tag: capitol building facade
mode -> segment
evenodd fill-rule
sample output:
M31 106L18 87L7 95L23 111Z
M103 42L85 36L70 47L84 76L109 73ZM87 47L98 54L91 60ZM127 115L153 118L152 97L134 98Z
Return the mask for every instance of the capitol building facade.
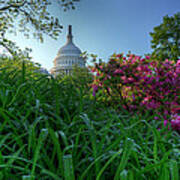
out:
M59 49L59 50L56 57L53 62L54 63L54 67L51 70L51 74L54 74L52 75L56 76L59 74L70 75L72 71L73 67L75 65L79 67L85 67L85 59L81 56L82 52L81 51L73 42L72 30L72 26L70 25L69 24L67 39L67 41L65 45Z

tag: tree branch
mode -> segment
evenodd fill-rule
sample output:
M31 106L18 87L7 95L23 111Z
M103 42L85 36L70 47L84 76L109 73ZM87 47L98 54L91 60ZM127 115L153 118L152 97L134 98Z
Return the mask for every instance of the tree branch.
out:
M24 6L27 2L28 1L23 1L22 3L12 4L11 4L7 6L2 7L1 6L0 11L5 11L11 8L19 8Z
M15 54L15 53L9 46L8 48L8 44L7 46L3 41L0 41L0 46L3 46L13 57Z

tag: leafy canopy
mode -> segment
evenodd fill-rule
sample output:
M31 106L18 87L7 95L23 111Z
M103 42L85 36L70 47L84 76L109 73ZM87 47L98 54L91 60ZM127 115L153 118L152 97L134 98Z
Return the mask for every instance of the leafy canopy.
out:
M73 9L75 8L74 3L80 1L78 0L0 0L0 45L4 47L13 55L14 51L12 47L15 47L15 44L6 37L7 32L14 33L18 31L23 32L24 36L28 37L31 35L36 38L42 42L43 42L43 36L46 35L50 36L52 38L56 39L61 31L62 27L59 22L58 18L53 17L49 11L49 7L55 5L55 3L61 7L65 10L72 8Z
M163 17L163 23L158 26L154 27L154 32L151 32L150 34L152 38L152 46L151 46L154 50L152 54L158 58L162 59L166 59L166 58L174 60L178 60L180 57L180 11L173 16L169 17L168 15Z

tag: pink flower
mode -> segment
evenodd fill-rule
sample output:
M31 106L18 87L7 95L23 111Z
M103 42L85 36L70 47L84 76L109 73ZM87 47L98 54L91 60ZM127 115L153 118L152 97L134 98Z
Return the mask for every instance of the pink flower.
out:
M91 72L95 72L96 70L96 68L92 68L91 71Z
M152 97L146 97L145 96L144 101L150 101L148 100Z
M172 120L171 123L171 127L175 130L180 131L180 119L175 119L177 120Z
M121 76L121 79L125 81L126 80L126 76Z
M96 75L97 76L99 76L100 75L98 71Z
M100 69L103 70L103 66L99 66Z
M138 66L137 69L137 71L141 71L142 70L141 66Z
M124 72L120 69L116 69L114 72L114 74L120 74Z
M132 82L134 79L131 77L129 77L128 80L130 82Z
M169 114L167 110L165 110L164 113L166 115L168 115Z
M179 59L176 64L177 67L179 65L180 67L180 59Z
M122 54L117 54L116 57L121 58L122 56Z
M94 97L98 89L98 86L95 84L92 85L93 91L93 95Z
M167 120L164 120L164 126L166 126L168 122Z
M176 112L180 111L180 107L176 107L172 109L172 112L176 113Z
M171 126L173 130L180 131L180 116L176 114L174 115L173 115L171 120L170 121ZM168 120L164 120L164 125L165 127L168 123Z
M143 58L139 61L144 62L146 60Z
M167 59L164 61L167 63L170 61Z
M171 127L175 130L180 131L180 116L176 114L177 115L174 115L171 121Z

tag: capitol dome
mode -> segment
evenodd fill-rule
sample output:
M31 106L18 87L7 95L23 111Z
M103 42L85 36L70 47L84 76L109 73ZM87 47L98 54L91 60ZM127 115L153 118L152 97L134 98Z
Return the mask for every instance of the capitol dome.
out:
M82 52L81 51L73 42L72 30L72 26L70 24L69 27L69 31L67 37L67 41L65 45L59 49L59 50L56 57L53 62L54 62L54 66L51 71L54 75L63 74L70 75L74 65L76 65L80 67L85 67L85 61L81 55Z
M69 43L68 43L61 48L60 49L58 52L58 54L59 56L64 55L71 54L80 55L81 54L81 50L77 47L75 46L73 42Z

